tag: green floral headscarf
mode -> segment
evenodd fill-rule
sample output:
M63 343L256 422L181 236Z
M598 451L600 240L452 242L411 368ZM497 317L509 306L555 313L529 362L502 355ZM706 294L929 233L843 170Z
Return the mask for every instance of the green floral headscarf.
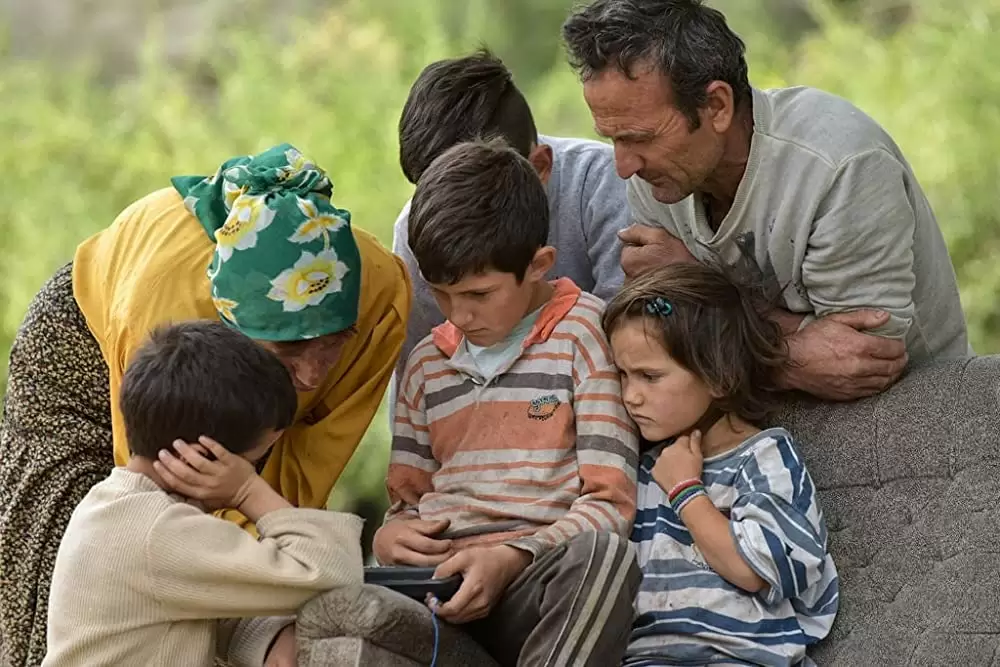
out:
M349 329L358 319L362 260L350 226L350 211L336 208L331 202L333 186L324 171L287 143L254 156L233 158L225 162L213 176L178 176L170 180L216 245L208 270L214 303L221 320L252 338L271 341L304 340Z

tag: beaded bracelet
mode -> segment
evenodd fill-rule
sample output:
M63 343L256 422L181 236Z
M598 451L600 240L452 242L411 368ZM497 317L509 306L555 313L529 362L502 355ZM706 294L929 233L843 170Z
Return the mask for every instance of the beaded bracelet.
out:
M701 479L697 478L691 478L677 483L670 489L667 492L668 501L672 502L674 497L680 492L686 488L693 486L701 485L702 483Z
M697 497L703 495L707 495L705 488L701 481L697 479L691 479L679 483L672 488L668 493L668 503L677 515L679 516L683 507Z

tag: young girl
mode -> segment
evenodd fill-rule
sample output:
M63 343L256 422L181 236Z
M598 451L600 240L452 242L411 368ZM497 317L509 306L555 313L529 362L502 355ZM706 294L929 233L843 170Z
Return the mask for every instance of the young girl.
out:
M790 435L783 428L757 428L779 394L774 377L785 360L781 330L756 311L751 297L714 269L686 263L667 267L645 275L626 286L608 305L602 320L622 377L623 399L649 448L640 461L637 513L632 534L644 578L636 602L637 618L624 664L629 667L687 665L811 665L805 649L829 634L838 606L838 575L827 549L827 533L812 481Z

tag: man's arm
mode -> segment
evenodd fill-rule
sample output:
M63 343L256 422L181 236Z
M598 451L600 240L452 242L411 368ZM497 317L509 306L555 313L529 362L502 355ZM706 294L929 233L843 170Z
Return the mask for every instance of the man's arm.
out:
M636 176L627 181L627 201L634 224L618 233L619 239L622 244L621 263L626 279L630 280L645 272L658 267L675 263L689 263L698 261L682 239L674 220L667 212L665 207L652 199L648 185Z
M850 400L882 392L897 379L907 364L905 334L913 318L912 290L915 279L912 266L912 238L915 220L906 195L903 166L882 150L857 157L842 167L816 221L803 267L803 284L816 312L806 316L775 307L767 315L781 327L789 346L789 362L780 379L786 389L797 389L827 400ZM666 217L655 214L634 177L629 183L628 199L637 224L623 233L622 263L628 278L669 263L697 261Z
M828 399L847 400L872 395L886 389L900 376L907 362L905 338L914 318L912 294L915 283L912 246L916 219L907 195L905 167L880 148L855 157L841 167L813 225L802 268L802 283L815 313L807 317L780 312L772 316L785 330L789 348L790 362L783 378L784 385Z
M802 314L793 313L787 310L780 308L775 308L768 313L768 317L781 328L783 335L787 338L796 334L807 321L807 316Z
M904 340L914 317L913 291L915 286L913 246L916 218L907 194L907 176L903 164L883 149L876 149L850 159L839 169L829 192L817 212L802 265L802 283L817 317L864 308L874 308L889 314L888 322L869 333Z

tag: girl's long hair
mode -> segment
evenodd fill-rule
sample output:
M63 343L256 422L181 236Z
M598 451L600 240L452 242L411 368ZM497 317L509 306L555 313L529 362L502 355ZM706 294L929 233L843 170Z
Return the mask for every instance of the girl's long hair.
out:
M782 396L777 377L787 359L787 349L781 327L766 317L771 305L757 286L740 286L719 269L696 264L671 264L644 274L628 284L609 302L603 315L602 324L608 338L627 322L639 320L645 324L648 333L678 363L700 378L718 398L715 405L726 412L734 414L751 423L761 423L774 409Z

